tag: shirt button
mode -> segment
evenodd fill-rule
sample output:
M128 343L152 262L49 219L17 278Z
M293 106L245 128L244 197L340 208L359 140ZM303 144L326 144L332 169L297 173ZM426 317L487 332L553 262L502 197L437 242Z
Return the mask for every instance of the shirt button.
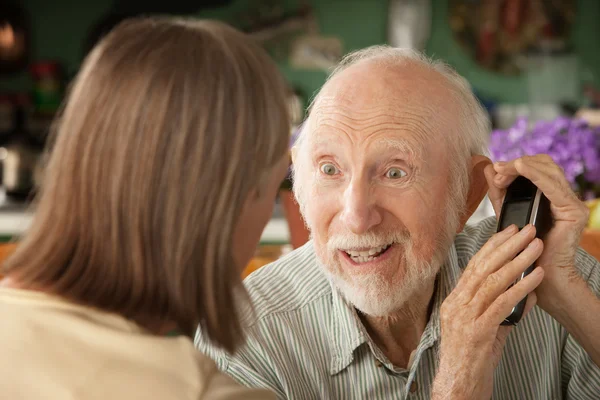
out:
M415 393L417 391L418 387L417 383L415 382L417 381L413 381L410 386L409 390L411 393Z
M377 358L375 361L375 365L378 367L382 367L383 365Z

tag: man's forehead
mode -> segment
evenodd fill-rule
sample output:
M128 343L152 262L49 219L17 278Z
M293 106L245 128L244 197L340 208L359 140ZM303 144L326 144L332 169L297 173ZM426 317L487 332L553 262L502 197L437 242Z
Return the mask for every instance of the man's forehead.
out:
M409 116L413 118L422 118L427 121L431 121L434 116L439 116L442 110L430 102L422 101L418 101L413 98L399 98L386 95L381 95L375 99L358 96L352 98L334 93L325 95L319 98L310 111L310 116L317 127L328 119L337 115L341 116L345 116L359 124L377 120L376 123L380 123L382 119L393 124L395 122L400 123L405 120Z
M419 104L399 101L395 103L388 101L375 102L363 107L357 107L357 102L340 102L334 93L324 97L311 112L308 129L310 140L315 146L336 145L331 143L332 137L337 135L350 136L358 142L367 137L378 136L378 144L384 144L398 150L403 150L429 144L445 134L444 130L450 125L436 108L425 104Z
M366 138L377 137L384 147L400 150L414 149L438 144L457 127L459 114L451 91L439 73L427 70L415 65L389 66L366 62L351 66L337 75L325 84L311 108L307 129L310 142L315 146L335 146L342 137L346 136L353 142L361 143ZM375 147L373 141L369 139L369 147Z
M338 124L345 124L352 128L359 128L377 125L393 124L400 125L420 125L424 129L429 131L443 129L450 129L458 124L458 111L453 104L448 104L435 97L430 98L425 96L426 92L418 93L407 92L398 94L389 92L373 95L364 95L348 96L347 92L339 93L328 91L320 95L310 111L310 118L313 130L321 128L334 122Z

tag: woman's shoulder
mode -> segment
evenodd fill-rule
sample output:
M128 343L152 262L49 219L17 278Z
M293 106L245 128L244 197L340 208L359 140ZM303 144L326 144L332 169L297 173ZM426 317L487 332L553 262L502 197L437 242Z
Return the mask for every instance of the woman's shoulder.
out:
M224 400L268 400L277 398L271 391L261 389L248 388L243 386L230 377L219 370L213 360L198 351L197 358L201 376L202 385L204 389L199 399Z

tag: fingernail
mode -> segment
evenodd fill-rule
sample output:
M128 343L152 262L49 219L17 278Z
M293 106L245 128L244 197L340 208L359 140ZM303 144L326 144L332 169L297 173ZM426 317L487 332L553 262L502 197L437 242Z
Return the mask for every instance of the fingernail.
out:
M518 229L518 228L515 224L511 224L511 225L506 228L505 227L505 232L510 233L516 232Z
M529 243L528 248L532 249L532 250L539 246L539 239L536 238L536 239Z
M500 167L504 167L506 164L506 162L500 161L499 161L495 163L495 166Z
M533 227L531 224L527 224L520 232L524 236L529 234L532 231Z

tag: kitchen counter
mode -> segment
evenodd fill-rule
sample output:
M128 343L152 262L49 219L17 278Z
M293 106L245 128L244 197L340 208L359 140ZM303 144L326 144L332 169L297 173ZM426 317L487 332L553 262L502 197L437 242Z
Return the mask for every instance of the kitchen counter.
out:
M30 225L33 215L28 206L20 202L15 202L8 200L3 190L0 190L0 242L6 242L23 233Z
M7 242L12 239L21 235L27 230L31 223L33 214L29 206L22 203L12 202L7 199L3 191L0 191L0 242ZM265 228L261 238L261 244L276 244L287 243L289 240L289 234L286 222L279 207L276 207L273 217Z

